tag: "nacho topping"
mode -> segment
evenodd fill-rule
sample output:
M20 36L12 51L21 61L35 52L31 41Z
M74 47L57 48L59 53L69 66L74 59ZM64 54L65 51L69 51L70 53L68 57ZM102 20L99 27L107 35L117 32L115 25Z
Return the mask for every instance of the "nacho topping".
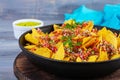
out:
M25 36L26 41L28 41L24 47L35 54L37 54L46 57L51 58L56 60L60 60L74 62L96 62L109 60L113 59L120 58L120 34L114 33L104 27L102 29L98 30L97 28L93 28L94 25L92 21L85 22L81 23L77 22L74 20L67 20L69 21L65 21L61 26L55 24L53 25L54 29L54 31L47 33L42 32L42 30L38 29L32 29L32 33L27 33Z

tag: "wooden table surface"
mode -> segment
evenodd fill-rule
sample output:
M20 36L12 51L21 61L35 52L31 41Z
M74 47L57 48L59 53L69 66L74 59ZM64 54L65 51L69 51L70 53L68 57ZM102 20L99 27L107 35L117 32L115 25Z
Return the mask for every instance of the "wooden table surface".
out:
M56 23L62 23L64 20L64 13L70 13L75 9L79 7L79 6L83 4L90 8L98 10L102 10L105 4L115 4L120 3L120 0L0 0L0 80L17 80L17 79L14 75L13 68L13 64L14 60L16 57L21 51L18 45L18 40L15 39L13 33L12 22L17 19L26 18L33 18L40 19L44 21L45 25ZM116 79L116 80L120 80L120 79Z

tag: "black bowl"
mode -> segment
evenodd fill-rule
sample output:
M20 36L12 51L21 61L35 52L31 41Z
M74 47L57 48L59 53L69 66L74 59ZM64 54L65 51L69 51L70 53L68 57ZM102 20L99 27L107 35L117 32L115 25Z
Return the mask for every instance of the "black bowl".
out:
M43 68L45 70L49 72L59 76L70 77L85 77L83 78L88 77L99 77L107 75L111 73L120 68L120 59L108 60L109 61L97 62L70 62L55 60L48 58L46 58L42 56L35 54L34 54L26 49L25 50L24 46L26 43L27 42L24 37L27 33L31 33L31 29L30 31L28 31L21 35L21 37L19 39L19 45L25 55L27 56L29 60L37 66L39 66ZM40 30L41 28L43 32L48 32L48 33L52 31L53 31L53 25L47 25L49 26L40 27ZM113 31L114 32L119 33L120 31L108 28L109 29ZM103 28L100 26L99 26L93 26L99 29ZM59 25L61 25L60 23Z

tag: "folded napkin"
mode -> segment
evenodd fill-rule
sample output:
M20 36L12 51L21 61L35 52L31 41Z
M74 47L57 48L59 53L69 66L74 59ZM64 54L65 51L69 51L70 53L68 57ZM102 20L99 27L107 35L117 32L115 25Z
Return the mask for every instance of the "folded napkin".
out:
M90 20L94 21L94 24L99 25L101 22L103 18L103 13L99 11L97 11L87 8L83 5L79 7L79 8L72 12L74 13L70 14L65 14L65 20L71 19L75 19L78 23L78 21L81 22ZM98 17L98 15L99 15L99 16Z
M101 26L106 26L114 29L118 29L116 30L120 29L120 4L114 5L113 5L108 4L104 6L104 11L103 9L104 14L103 19L104 17L102 24L101 22Z
M80 7L73 11L73 13L71 14L66 13L65 16L65 20L74 19L78 22L79 21L80 22L92 20L93 21L95 25L99 25L104 26L115 29L119 30L120 28L120 4L114 5L107 4L104 6L104 10L99 11L91 9L85 7L85 5L80 6Z

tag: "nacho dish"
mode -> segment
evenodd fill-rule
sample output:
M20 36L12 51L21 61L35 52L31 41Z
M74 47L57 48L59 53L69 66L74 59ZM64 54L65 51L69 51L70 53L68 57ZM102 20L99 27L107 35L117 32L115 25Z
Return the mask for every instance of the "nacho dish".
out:
M35 54L48 58L56 60L61 60L71 62L98 62L110 60L120 58L120 33L117 33L113 32L105 27L102 27L104 28L98 30L97 27L94 27L94 23L92 21L88 21L80 23L81 22L77 22L74 20L70 20L66 21L61 25L54 24L53 26L54 30L49 33L46 33L42 31L42 30L38 28L38 29L33 28L32 31L32 33L28 33L25 35L25 39L27 42L24 47L25 48L34 54Z

